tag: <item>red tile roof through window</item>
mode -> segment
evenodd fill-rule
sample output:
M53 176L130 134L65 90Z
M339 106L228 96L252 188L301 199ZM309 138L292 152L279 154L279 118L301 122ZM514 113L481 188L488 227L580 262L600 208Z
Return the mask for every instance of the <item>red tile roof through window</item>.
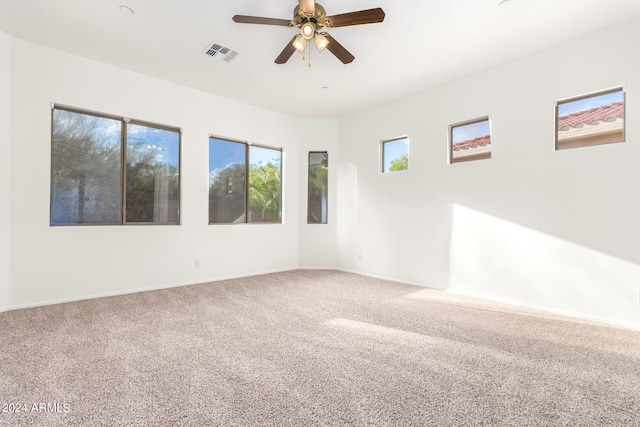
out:
M486 135L478 137L468 140L467 140L453 144L453 150L456 151L463 150L485 146L491 144L491 140L490 135Z
M570 128L580 124L596 124L601 121L613 121L617 118L624 119L624 102L618 102L572 113L558 118L558 129Z

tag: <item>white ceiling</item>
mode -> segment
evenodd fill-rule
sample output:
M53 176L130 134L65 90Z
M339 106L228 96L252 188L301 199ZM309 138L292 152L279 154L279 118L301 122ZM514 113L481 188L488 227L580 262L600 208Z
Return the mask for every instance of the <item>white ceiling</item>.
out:
M0 0L0 30L9 35L212 93L221 96L298 117L339 117L485 68L640 15L640 0L512 0L509 8L498 7L499 0L322 0L328 16L381 6L387 14L384 23L331 29L329 33L356 57L353 63L344 66L329 52L312 49L310 69L297 51L285 65L276 65L273 61L295 33L295 28L233 23L232 16L236 14L291 19L297 0ZM239 52L239 56L229 64L202 53L213 41ZM133 16L120 12L121 4L134 10Z

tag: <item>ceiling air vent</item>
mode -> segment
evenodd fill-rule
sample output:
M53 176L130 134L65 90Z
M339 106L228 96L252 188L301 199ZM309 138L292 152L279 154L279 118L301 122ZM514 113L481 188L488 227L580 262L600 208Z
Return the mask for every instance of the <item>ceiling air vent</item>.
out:
M204 53L209 56L219 59L226 62L230 62L237 57L239 53L227 47L221 45L217 43L212 43L205 49Z

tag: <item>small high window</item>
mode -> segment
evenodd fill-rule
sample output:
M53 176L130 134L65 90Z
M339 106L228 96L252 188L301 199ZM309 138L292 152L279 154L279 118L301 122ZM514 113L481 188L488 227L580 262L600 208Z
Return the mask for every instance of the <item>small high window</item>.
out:
M556 133L555 146L556 150L620 142L625 141L625 94L622 88L604 91L593 94L581 96L556 102Z
M449 155L450 163L454 163L491 158L491 143L490 124L488 116L481 118L455 124L449 127Z
M307 211L308 215L307 220L307 224L327 224L328 202L328 152L309 152L309 158L308 181L308 207Z
M382 166L381 169L383 173L400 171L409 169L409 141L407 137L397 138L398 139L386 140L381 142L381 162Z
M281 149L258 146L242 142L210 137L209 142L209 223L281 223L282 219L281 203L282 197L281 175L282 153Z

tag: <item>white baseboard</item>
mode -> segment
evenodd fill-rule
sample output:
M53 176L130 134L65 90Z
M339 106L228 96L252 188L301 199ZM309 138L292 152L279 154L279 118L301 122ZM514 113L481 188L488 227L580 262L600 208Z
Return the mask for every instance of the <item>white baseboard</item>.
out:
M341 268L336 268L336 270L368 277L421 287L428 289L440 291L448 294L475 298L489 302L508 305L519 308L528 310L532 310L575 319L578 321L584 321L596 323L605 326L619 327L627 329L640 330L640 325L631 323L623 322L601 317L587 315L580 313L555 309L502 299L487 297L484 295L458 292L446 289L431 287L422 283L413 282L377 275L364 273L357 271Z
M39 307L58 304L101 298L125 295L144 292L167 289L185 286L189 286L222 281L269 274L298 270L298 268L287 268L283 269L254 272L243 274L218 277L207 279L203 279L192 281L137 288L111 292L86 295L78 297L67 298L52 300L42 301L26 304L11 306L0 309L0 312Z
M476 298L489 302L509 305L523 309L534 310L547 313L610 326L636 330L640 330L640 325L634 324L567 311L532 305L496 298L492 298L477 294L457 292L446 289L430 287L422 283L407 281L379 275L370 274L338 267L293 267L289 268L218 277L193 281L138 288L99 294L94 294L71 298L36 302L28 304L4 307L0 308L0 313L15 310L72 302L100 298L117 296L150 291L215 282L289 271L302 270L335 270L367 277L426 288L443 292L449 294Z
M334 266L321 267L315 266L301 266L295 269L298 270L308 270L315 271L313 270L320 271L338 271L338 269Z
M348 273L350 273L382 280L384 280L410 285L417 286L430 289L439 290L441 289L430 287L422 283L403 280L398 279L384 276L365 273L359 271L351 270L343 268L333 268L336 270Z

